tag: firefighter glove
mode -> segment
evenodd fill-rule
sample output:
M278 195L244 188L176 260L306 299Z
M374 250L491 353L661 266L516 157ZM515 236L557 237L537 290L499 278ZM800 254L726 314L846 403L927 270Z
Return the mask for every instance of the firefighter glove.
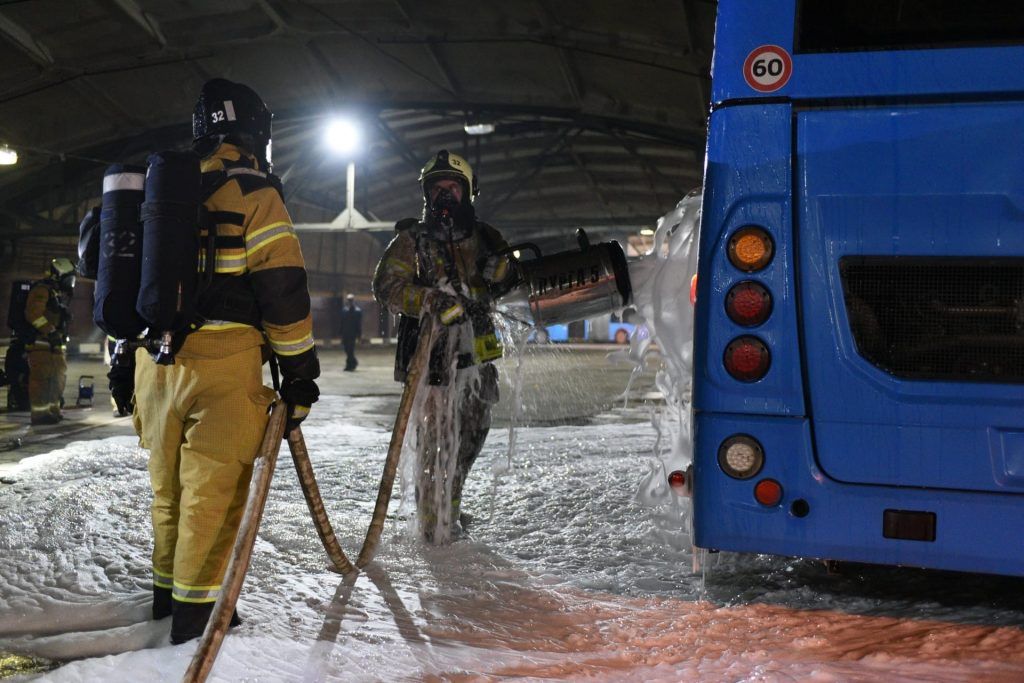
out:
M437 289L433 289L427 295L424 302L424 309L429 313L436 315L441 322L447 326L464 320L466 314L464 306L457 297Z
M494 283L500 282L504 280L508 274L508 260L506 256L494 254L487 258L482 269L482 276L487 282Z
M47 341L53 351L60 351L65 342L64 335L57 331L53 331L47 335Z
M291 379L286 378L283 382L280 391L281 396L288 406L288 419L286 425L286 434L291 432L295 428L309 415L311 405L317 401L319 396L319 389L313 380L295 378Z

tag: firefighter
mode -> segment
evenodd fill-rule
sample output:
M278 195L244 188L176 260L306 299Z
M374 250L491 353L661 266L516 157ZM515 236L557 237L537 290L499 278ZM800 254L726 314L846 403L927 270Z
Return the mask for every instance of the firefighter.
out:
M346 362L344 370L349 372L357 370L358 362L355 353L357 340L362 337L362 310L356 303L354 294L348 293L345 304L340 313L340 328L343 347L346 354Z
M221 175L223 181L203 203L216 222L215 275L197 301L198 319L175 353L173 364L157 364L145 347L136 352L134 420L143 446L151 451L149 466L152 488L154 618L172 617L171 642L181 643L201 635L218 596L247 497L254 462L268 419L268 407L276 396L261 380L264 346L275 358L282 376L280 394L288 406L288 431L304 419L318 396L319 363L313 339L306 271L298 240L275 177L270 174L271 111L250 87L223 79L213 79L203 86L193 113L193 149L200 155L204 179Z
M66 348L68 325L70 321L69 306L75 282L74 265L70 259L61 257L52 259L48 273L45 278L33 284L28 294L25 307L25 319L35 330L35 340L27 344L29 369L28 388L32 425L56 424L62 420L62 402L66 381Z
M434 316L440 329L430 355L428 397L415 433L418 462L417 505L420 528L427 540L440 542L461 530L469 520L461 511L463 485L485 441L491 422L491 406L498 401L498 374L492 362L502 354L493 323L491 289L511 276L505 240L495 228L476 219L473 202L477 194L477 181L469 164L460 156L442 149L425 164L419 177L424 203L422 218L401 220L396 226L397 235L388 246L375 271L372 290L378 302L401 317L395 379L403 380L416 343L421 315Z

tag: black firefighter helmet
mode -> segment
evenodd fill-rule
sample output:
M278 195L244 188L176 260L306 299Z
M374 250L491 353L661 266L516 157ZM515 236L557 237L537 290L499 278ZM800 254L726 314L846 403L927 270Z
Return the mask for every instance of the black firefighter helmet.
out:
M271 166L271 132L272 114L258 94L248 86L221 78L216 78L206 82L203 86L193 111L192 124L194 145L204 155L210 153L223 141L238 143L251 148L263 170L269 171Z

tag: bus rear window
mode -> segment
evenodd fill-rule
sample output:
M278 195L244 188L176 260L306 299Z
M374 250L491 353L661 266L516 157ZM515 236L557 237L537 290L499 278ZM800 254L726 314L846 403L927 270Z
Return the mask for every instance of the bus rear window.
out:
M975 46L991 46L1024 43L1024 3L1019 0L862 0L798 0L795 52L809 53L941 48Z

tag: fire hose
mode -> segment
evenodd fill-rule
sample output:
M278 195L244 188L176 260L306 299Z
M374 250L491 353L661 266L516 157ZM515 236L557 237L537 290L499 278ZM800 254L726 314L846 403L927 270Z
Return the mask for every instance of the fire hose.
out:
M285 429L288 408L281 400L274 404L254 466L247 502L220 593L201 639L183 679L183 683L202 683L209 674L230 624L250 560ZM410 366L391 439L372 519L356 565L363 568L372 560L379 543L408 423L420 378L427 365L433 334L433 323L427 317L423 324L419 341ZM322 543L335 568L347 577L358 571L348 559L337 540L323 504L301 430L298 426L286 436L306 501Z

